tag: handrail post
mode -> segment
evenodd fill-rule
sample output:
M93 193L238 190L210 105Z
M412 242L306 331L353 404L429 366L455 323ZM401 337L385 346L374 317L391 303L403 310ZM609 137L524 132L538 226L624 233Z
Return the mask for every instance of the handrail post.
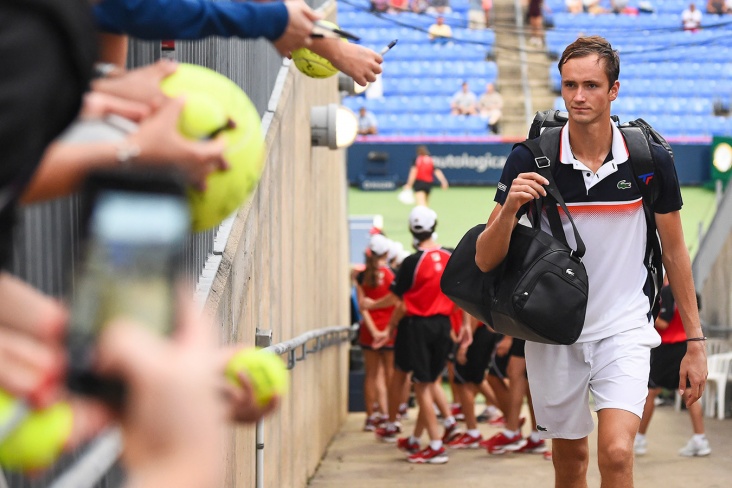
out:
M256 425L256 459L255 466L256 488L264 488L264 422L261 418ZM261 329L257 328L256 331L255 346L261 348L272 346L272 329Z

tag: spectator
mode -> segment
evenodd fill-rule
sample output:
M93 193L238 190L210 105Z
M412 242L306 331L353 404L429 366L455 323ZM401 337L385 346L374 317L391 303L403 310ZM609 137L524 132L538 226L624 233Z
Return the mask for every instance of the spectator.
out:
M503 99L500 93L496 91L492 83L488 83L486 86L486 90L481 96L478 102L478 109L481 116L487 119L488 127L492 133L497 134L498 132L498 123L502 117Z
M389 13L397 13L407 11L409 8L409 0L389 0Z
M378 130L377 121L375 117L371 112L367 111L366 107L362 106L359 111L358 124L358 135L373 135L377 134Z
M696 32L700 29L701 25L702 17L702 12L696 8L695 3L690 3L688 7L682 12L681 17L682 22L683 30L687 31Z
M386 12L389 8L389 4L388 0L371 0L371 11L374 12Z
M566 0L565 3L568 12L572 14L578 14L583 12L583 5L582 0Z
M460 90L453 95L451 102L451 115L476 115L477 112L476 107L476 95L470 91L469 86L467 82L463 82L461 90Z
M708 0L706 5L706 9L707 13L720 15L729 13L729 8L725 1L726 0Z
M470 0L468 15L468 27L472 29L484 29L490 25L490 17L492 6L492 0Z
M448 39L452 38L452 31L450 26L444 23L444 17L438 16L436 19L436 23L431 25L428 30L428 34L430 41L435 42L444 42Z
M607 13L607 10L600 5L600 0L583 0L583 10L585 13L596 14L602 14Z
M410 0L410 8L412 12L417 13L424 13L429 8L429 4L428 0Z
M637 8L632 8L632 9L628 7L628 0L611 0L611 9L613 13L618 14L629 13L633 10L637 15Z
M429 6L426 11L427 13L441 15L452 12L449 2L449 0L429 0Z
M530 45L534 47L541 48L543 47L543 16L542 12L543 4L543 0L529 0L528 11L527 15L529 20L531 36L529 40Z

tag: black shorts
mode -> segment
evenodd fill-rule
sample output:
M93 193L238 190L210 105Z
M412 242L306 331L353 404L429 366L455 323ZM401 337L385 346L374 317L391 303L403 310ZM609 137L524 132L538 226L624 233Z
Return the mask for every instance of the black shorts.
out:
M467 362L464 364L455 363L455 382L459 384L472 383L478 385L484 380L485 373L496 345L496 339L502 336L490 332L484 325L475 330L472 343L467 350Z
M437 315L428 317L410 317L411 321L409 326L411 342L409 349L409 355L413 373L412 380L417 383L429 383L437 380L445 367L447 359L452 349L453 343L450 335L451 329L449 316Z
M680 343L663 344L651 350L651 359L649 383L649 388L656 388L660 387L674 390L678 389L680 378L679 374L681 362L687 350L687 342L678 342Z
M411 372L413 368L411 360L411 346L412 342L411 335L411 328L412 326L410 317L403 317L398 324L394 344L394 363L395 367L402 371L407 373Z
M428 194L429 194L431 190L433 185L431 182L427 182L422 180L416 180L413 185L413 191L416 192L424 192Z
M495 352L493 352L489 366L489 374L496 377L503 379L507 378L507 368L509 360L511 356L521 357L525 357L525 342L526 341L514 338L508 353L504 356L498 356ZM504 336L497 334L496 345L502 340Z

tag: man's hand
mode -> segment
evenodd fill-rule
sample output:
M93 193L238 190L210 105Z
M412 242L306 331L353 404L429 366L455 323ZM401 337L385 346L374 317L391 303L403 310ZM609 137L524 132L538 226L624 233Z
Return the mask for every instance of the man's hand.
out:
M372 82L376 81L376 75L382 72L381 64L383 60L382 56L375 52L363 46L335 39L320 39L313 42L310 49L317 54L327 59L340 71L351 77L357 83L362 86L366 86L368 82Z
M320 19L321 15L310 8L306 3L301 0L287 0L285 3L288 13L288 23L284 33L276 40L273 43L279 54L286 57L290 57L291 52L302 47L310 47L312 43L310 36L314 26L314 21Z
M682 360L680 368L680 373L679 392L685 399L687 408L700 399L704 391L706 380L708 374L707 367L706 346L704 341L692 341L687 343L687 352ZM687 379L689 386L687 387Z
M528 202L546 196L546 191L542 185L548 185L548 181L542 176L534 172L528 173L521 173L513 180L503 208L512 214L516 214L521 207Z

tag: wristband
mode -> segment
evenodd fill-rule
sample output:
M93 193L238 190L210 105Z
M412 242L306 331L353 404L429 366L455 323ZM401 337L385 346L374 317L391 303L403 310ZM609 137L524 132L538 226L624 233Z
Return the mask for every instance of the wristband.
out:
M687 338L686 340L687 342L700 341L706 341L707 339L706 335L701 337Z

